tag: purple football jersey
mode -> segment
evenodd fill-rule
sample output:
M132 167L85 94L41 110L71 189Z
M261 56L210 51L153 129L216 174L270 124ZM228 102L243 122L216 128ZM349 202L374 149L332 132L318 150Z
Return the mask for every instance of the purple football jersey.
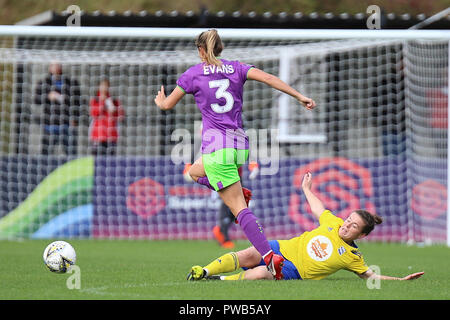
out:
M177 81L177 85L187 94L193 94L197 105L201 112L203 125L202 134L202 153L208 154L224 148L247 149L249 148L248 138L244 131L242 119L243 91L244 84L247 79L247 72L254 66L245 64L238 61L229 61L221 58L222 66L209 65L202 63L193 66L183 73Z

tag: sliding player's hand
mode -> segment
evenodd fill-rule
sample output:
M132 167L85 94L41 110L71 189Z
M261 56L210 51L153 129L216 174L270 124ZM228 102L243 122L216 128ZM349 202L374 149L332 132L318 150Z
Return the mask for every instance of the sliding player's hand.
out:
M412 280L420 278L424 273L425 272L416 272L418 273L411 274L401 279L402 280Z
M311 189L312 181L312 175L309 171L308 173L306 173L304 177L302 182L302 186L303 190L308 189L308 190Z

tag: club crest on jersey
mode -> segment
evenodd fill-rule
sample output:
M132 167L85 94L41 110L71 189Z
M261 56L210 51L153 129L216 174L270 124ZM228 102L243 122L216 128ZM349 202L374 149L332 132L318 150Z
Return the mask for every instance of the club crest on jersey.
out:
M307 250L308 254L313 260L320 261L325 261L330 258L331 255L333 251L333 246L331 242L327 237L320 235L313 238L308 242L307 246Z
M342 246L338 248L338 251L339 255L343 255L346 251L346 249Z

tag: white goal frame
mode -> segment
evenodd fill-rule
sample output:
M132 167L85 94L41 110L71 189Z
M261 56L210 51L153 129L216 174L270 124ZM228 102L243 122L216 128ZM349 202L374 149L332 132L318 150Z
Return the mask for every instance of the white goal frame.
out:
M449 41L449 61L450 59L450 32L446 30L349 30L327 29L245 29L232 28L228 29L218 29L222 39L281 40L304 40L313 39L318 40L349 39L410 40L419 39ZM194 39L205 28L122 28L100 27L67 27L45 26L18 26L0 25L0 37L41 36L52 37L105 38L162 39ZM284 135L282 125L280 129L281 134L280 140L286 142L308 142L319 143L324 142L324 136L299 137ZM450 246L450 188L447 182L447 245ZM285 98L280 98L279 103L280 119L286 118L287 109L285 105ZM448 136L447 181L450 181L450 134ZM280 76L288 81L283 72L289 66L283 65L280 69ZM448 99L448 109L450 110L450 99ZM447 116L450 124L450 111Z

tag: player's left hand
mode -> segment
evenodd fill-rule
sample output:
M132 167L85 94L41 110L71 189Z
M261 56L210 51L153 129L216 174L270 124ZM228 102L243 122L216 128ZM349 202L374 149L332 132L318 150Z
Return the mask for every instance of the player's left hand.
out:
M161 90L159 91L155 99L154 100L157 106L161 108L165 99L166 99L165 91L164 90L164 86L161 86Z
M401 279L402 280L412 280L420 278L424 273L425 272L416 272L418 273L411 274Z

